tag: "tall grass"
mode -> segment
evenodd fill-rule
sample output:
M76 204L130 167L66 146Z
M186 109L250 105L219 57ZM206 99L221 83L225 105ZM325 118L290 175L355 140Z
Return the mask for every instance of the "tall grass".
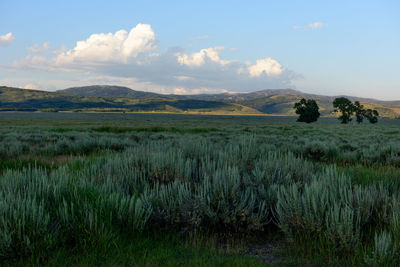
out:
M363 134L359 137L350 135L345 137L337 133L322 132L325 139L321 140L321 130L302 128L293 132L291 127L267 130L260 127L252 131L232 132L219 129L201 130L192 127L178 131L176 127L150 128L115 128L103 127L85 131L81 130L54 131L47 129L24 129L16 132L4 129L0 133L0 169L0 256L2 260L30 256L41 262L46 260L47 252L59 248L110 246L121 236L160 229L173 232L200 232L248 235L279 229L293 246L309 246L317 249L306 252L321 257L327 256L349 265L394 266L399 263L400 231L400 209L397 167L400 157L400 146L393 140L384 137L382 142L370 142L371 133ZM57 157L61 155L74 156L73 162L48 167L46 161L36 165L32 159Z
M139 144L121 153L109 152L107 156L94 159L81 158L77 168L63 167L50 171L36 167L19 170L8 170L0 179L0 252L2 257L18 257L34 254L38 257L45 257L44 251L60 246L90 246L109 243L123 231L133 233L156 228L175 229L180 231L203 230L220 232L249 233L264 231L275 224L294 240L307 236L308 239L331 244L336 253L350 253L358 247L374 245L364 241L369 239L367 234L376 229L396 228L397 216L392 207L394 202L384 183L365 186L353 185L350 178L342 174L334 167L322 167L289 153L271 151L257 145L256 138L250 135L239 137L235 143L215 144L199 139L170 139ZM368 260L378 261L386 249L377 249ZM377 235L375 246L382 246L383 237Z

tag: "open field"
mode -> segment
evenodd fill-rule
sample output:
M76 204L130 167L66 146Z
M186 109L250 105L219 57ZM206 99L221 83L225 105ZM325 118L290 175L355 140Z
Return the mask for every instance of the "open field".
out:
M298 123L294 117L188 115L168 114L67 113L0 113L0 259L4 265L46 265L50 266L129 265L262 266L322 266L398 266L400 262L400 120L380 119L377 124L343 125L335 118L322 118L316 123L310 125Z

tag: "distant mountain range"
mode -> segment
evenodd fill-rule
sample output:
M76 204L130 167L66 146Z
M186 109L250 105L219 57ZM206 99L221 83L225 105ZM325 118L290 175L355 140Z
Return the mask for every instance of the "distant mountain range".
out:
M309 94L290 89L270 89L247 93L232 93L188 95L162 94L133 90L127 87L103 85L92 85L94 86L77 87L51 92L5 87L0 87L0 111L78 111L88 112L92 111L101 112L162 112L216 114L249 114L294 115L293 104L303 97L315 99L320 107L320 112L324 115L332 115L333 110L332 103L337 96L328 96ZM353 101L359 101L367 107L377 109L383 117L395 118L400 117L400 101L384 101L373 99L345 96Z

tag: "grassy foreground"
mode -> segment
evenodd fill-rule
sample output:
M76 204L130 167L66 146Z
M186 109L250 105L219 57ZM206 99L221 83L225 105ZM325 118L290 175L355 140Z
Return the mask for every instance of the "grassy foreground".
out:
M254 266L272 263L276 265L343 266L397 266L400 261L399 247L400 243L400 153L398 121L384 120L377 125L340 125L335 119L324 119L313 125L298 124L293 118L130 114L10 114L0 117L0 256L4 265L81 265L127 265L140 266L169 265ZM271 235L280 237L278 249L272 249L276 244L270 240ZM254 236L262 243L258 248L254 243Z
M108 244L101 243L97 245L88 247L61 248L51 251L46 251L46 258L41 260L33 256L27 258L8 260L3 262L4 266L109 266L266 266L262 261L248 255L243 255L240 248L233 248L224 251L216 246L214 241L211 237L202 240L192 239L187 240L173 234L164 232L162 233L154 233L138 234L134 236L120 236Z

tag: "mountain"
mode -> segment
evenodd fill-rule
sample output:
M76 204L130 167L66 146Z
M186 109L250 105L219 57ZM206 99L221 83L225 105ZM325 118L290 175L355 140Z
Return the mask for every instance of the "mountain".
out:
M118 97L141 98L166 98L159 94L148 92L138 91L125 87L118 86L102 85L94 85L92 86L74 87L56 91L62 93L71 95L82 96L108 97Z
M63 92L50 92L7 87L0 87L0 111L85 111L108 112L152 112L199 113L230 114L261 114L260 112L251 108L235 103L228 103L217 101L207 101L192 99L175 99L156 97L151 98L115 97L79 96L67 94Z
M263 114L286 115L295 115L293 105L303 97L315 99L319 105L321 114L327 116L333 116L332 102L338 96L328 96L309 94L290 89L271 89L248 93L232 93L210 94L186 95L160 94L133 90L127 87L100 85L77 87L51 92L5 87L0 87L0 111L13 111L17 110L28 111L81 111L88 112L92 111L101 112L153 112L197 113L216 114ZM383 101L379 100L346 96L353 101L360 101L365 107L377 109L382 117L400 118L400 101Z
M112 97L148 98L179 99L189 99L209 101L214 101L233 102L237 103L256 99L266 98L279 95L314 98L324 102L333 102L334 99L338 97L345 97L353 101L360 101L360 102L400 107L400 100L394 101L386 101L368 98L363 98L359 97L342 95L334 96L328 96L304 93L293 89L269 89L246 93L234 93L204 94L185 95L167 94L162 94L150 92L137 91L127 87L108 85L93 85L91 86L75 87L59 90L57 92L70 95L81 96Z
M126 87L102 85L95 85L93 86L77 87L65 89L57 92L67 93L75 96L120 97L131 97L140 99L153 98L168 99L189 100L212 101L239 104L264 114L295 115L293 108L294 103L303 97L315 99L318 103L320 108L321 115L331 115L333 111L332 103L335 98L340 96L328 96L304 93L293 89L269 89L247 93L231 93L209 94L186 95L162 94L152 93L148 92L136 91ZM354 101L359 101L369 108L374 108L378 110L382 116L394 118L400 116L400 101L385 101L373 99L350 96L342 96Z
M191 99L209 101L214 101L235 102L275 95L289 95L306 96L307 94L291 89L271 89L248 93L231 93L209 94L186 95L166 94L161 94L134 90L127 87L108 85L93 85L91 86L75 87L59 90L57 92L71 95L80 96L110 97L119 97L142 98L187 99Z

